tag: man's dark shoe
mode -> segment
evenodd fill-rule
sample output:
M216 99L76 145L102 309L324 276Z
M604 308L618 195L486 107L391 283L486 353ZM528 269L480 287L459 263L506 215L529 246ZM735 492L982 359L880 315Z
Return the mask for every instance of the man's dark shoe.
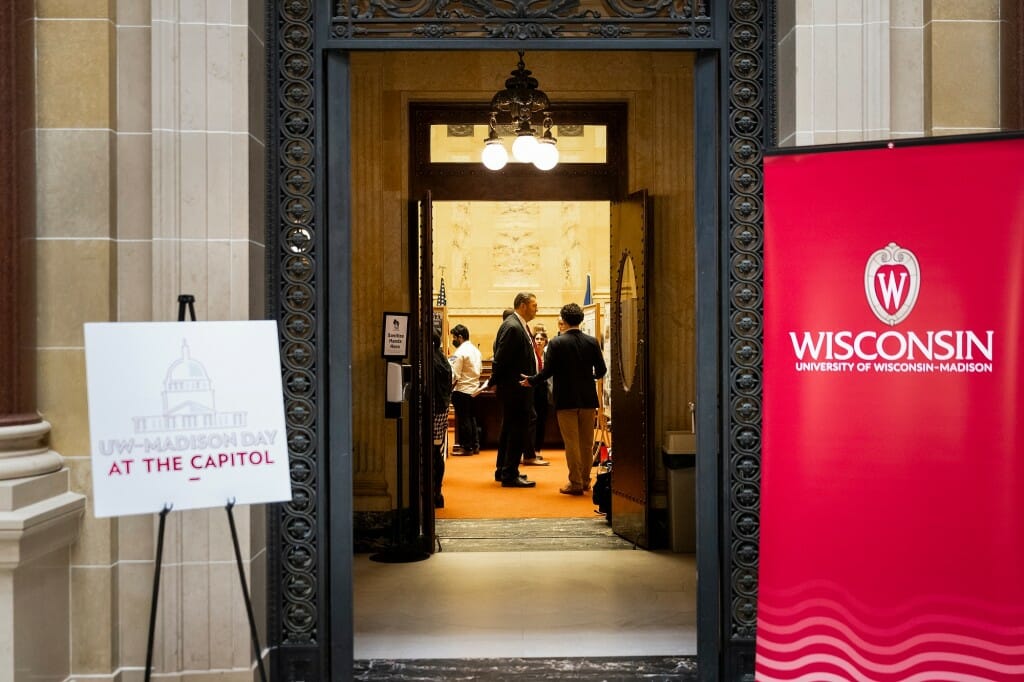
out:
M528 480L525 476L521 476L513 481L502 481L501 485L502 487L525 488L532 488L536 486L536 482Z

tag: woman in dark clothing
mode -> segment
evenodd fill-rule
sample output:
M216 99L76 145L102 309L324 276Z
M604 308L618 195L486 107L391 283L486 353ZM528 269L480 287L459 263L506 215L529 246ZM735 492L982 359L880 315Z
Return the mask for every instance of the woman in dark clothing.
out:
M434 507L444 508L444 499L442 493L442 485L445 468L445 459L443 449L446 439L448 427L448 413L452 390L453 376L450 362L441 349L441 337L439 331L433 330L433 351L431 360L433 377L432 412L433 418L433 443L432 447L434 470Z
M539 457L542 450L546 428L546 423L551 399L549 382L543 382L534 386L534 403L536 415L533 444L535 457ZM547 334L540 325L535 325L534 343L537 349L539 361L538 365L541 369L546 359L546 349L548 342Z

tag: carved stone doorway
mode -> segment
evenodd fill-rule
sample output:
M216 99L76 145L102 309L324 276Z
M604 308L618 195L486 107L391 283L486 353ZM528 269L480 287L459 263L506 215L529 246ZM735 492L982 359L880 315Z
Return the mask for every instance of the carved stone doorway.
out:
M268 617L276 680L342 679L351 668L352 381L352 345L343 335L352 306L350 209L351 149L346 134L350 114L349 81L348 51L407 49L435 50L588 49L695 51L695 157L714 171L696 177L697 259L702 275L717 283L713 291L698 291L698 317L707 321L697 333L698 452L699 516L702 520L699 555L701 627L698 644L702 679L752 679L756 600L760 451L761 243L761 150L773 141L774 4L763 0L669 0L655 5L605 0L585 9L574 3L543 5L515 2L503 9L486 2L355 3L344 0L282 0L270 3L268 99L270 116L268 276L272 313L280 322L294 500L272 514L268 537Z

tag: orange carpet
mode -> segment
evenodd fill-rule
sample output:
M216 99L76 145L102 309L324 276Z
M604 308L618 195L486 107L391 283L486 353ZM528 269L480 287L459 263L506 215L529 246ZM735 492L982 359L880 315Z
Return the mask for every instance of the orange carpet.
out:
M520 466L520 473L537 482L536 487L527 489L503 488L494 478L496 451L491 449L469 456L448 456L443 486L445 507L435 511L436 518L445 519L546 518L596 517L590 491L581 496L572 496L559 493L558 489L568 484L568 471L563 450L542 451L542 456L551 462L549 466Z

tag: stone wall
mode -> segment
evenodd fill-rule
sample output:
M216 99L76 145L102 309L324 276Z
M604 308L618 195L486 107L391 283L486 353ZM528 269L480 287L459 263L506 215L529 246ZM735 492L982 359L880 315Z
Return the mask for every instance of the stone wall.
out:
M571 302L582 304L586 286L586 274L591 273L591 289L606 299L609 288L609 202L460 202L434 202L434 282L436 291L444 267L447 302L448 328L461 323L469 328L472 342L479 347L484 358L491 358L494 336L502 320L500 312L511 306L516 293L523 290L536 293L540 311L531 328L543 323L550 337L557 333L558 312L563 304Z
M53 426L51 445L67 459L73 491L92 496L83 330L85 322L175 320L178 293L195 294L199 320L232 320L264 317L264 2L234 2L109 0L43 1L35 2L38 208L36 232L39 410ZM154 664L162 679L209 679L210 670L223 679L252 679L249 631L224 510L171 512L167 524ZM70 549L70 674L97 680L142 680L156 537L156 516L94 519L89 499L80 538ZM265 516L262 508L237 508L235 514L258 623L265 625Z
M991 132L1003 129L1000 94L1018 91L1010 86L1020 81L1019 62L1006 53L1015 45L1009 38L1020 35L1006 21L1019 22L1019 12L998 0L967 2L959 0L784 0L778 4L778 141L783 146L836 143L921 136ZM1000 41L1001 29L1008 39Z

